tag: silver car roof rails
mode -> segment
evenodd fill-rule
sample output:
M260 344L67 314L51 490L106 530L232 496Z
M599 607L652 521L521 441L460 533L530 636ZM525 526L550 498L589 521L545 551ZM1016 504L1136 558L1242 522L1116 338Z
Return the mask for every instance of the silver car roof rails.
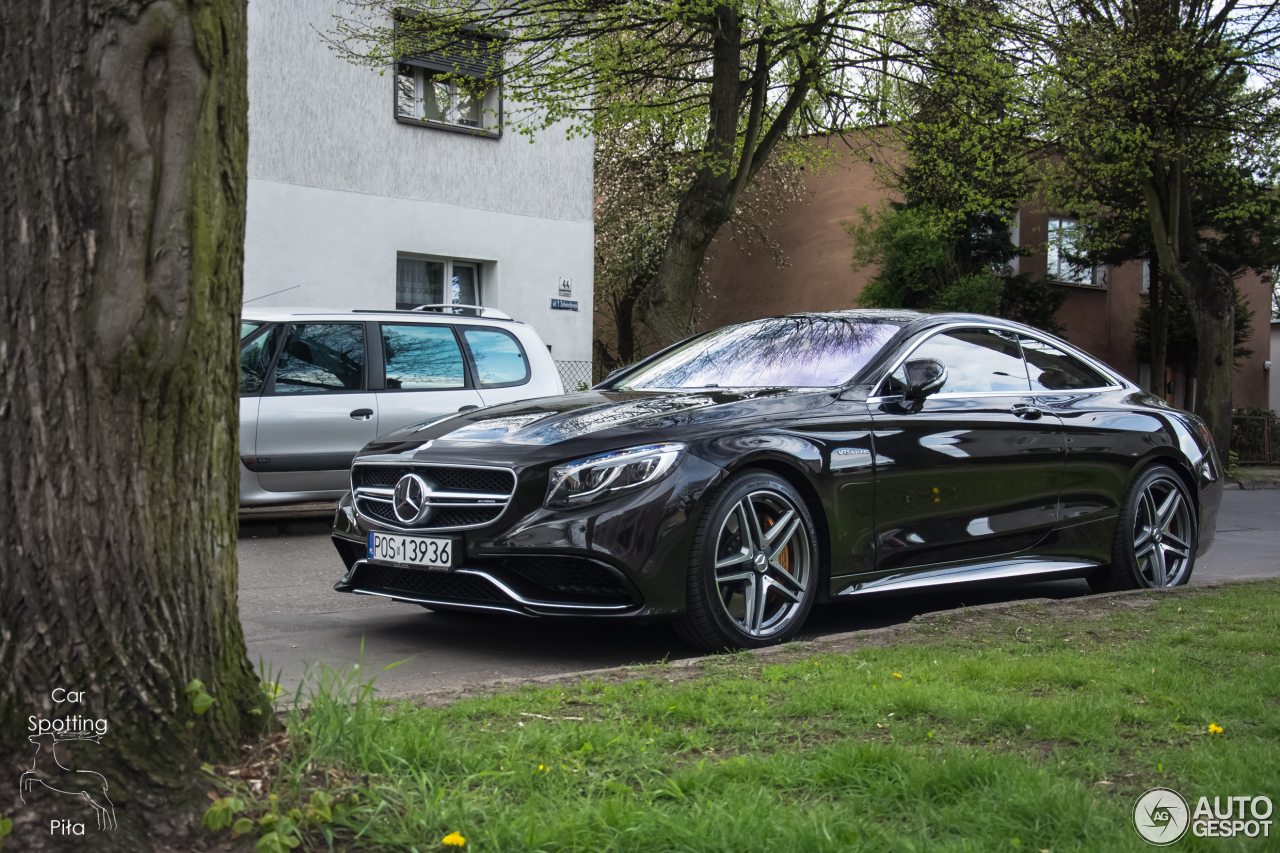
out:
M510 316L505 313L493 308L475 305L439 303L441 304L427 304L418 306L410 310L418 312L427 312L451 314L501 320L512 320Z

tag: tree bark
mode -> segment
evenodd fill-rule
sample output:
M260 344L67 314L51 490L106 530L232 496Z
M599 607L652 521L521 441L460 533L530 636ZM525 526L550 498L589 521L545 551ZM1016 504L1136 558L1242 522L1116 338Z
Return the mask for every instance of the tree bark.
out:
M189 829L201 762L232 756L239 739L270 716L246 653L237 610L237 365L247 158L246 25L244 0L5 0L0 5L0 64L5 108L0 115L3 181L0 217L0 474L5 567L0 582L0 809L16 822L7 844L23 850L65 843L48 829L54 817L85 822L92 849L139 850ZM14 803L16 777L36 760L28 719L72 716L108 722L99 744L86 740L60 745L83 768L106 776L119 828L97 833L93 812L80 801L42 789L26 794L29 804ZM217 701L207 713L196 715L184 690L191 679L200 679ZM56 688L83 694L82 702L54 702Z
M1151 391L1164 398L1164 378L1167 362L1168 320L1168 286L1162 274L1158 257L1152 257L1149 261L1149 297L1148 330L1151 379Z
M636 360L637 354L635 320L635 305L640 291L639 283L632 280L617 298L614 312L617 337L617 359L621 366L630 364Z
M1233 404L1235 302L1233 281L1225 271L1208 262L1199 248L1196 234L1193 261L1188 266L1191 296L1189 302L1197 336L1196 398L1193 411L1206 423L1225 465L1230 449L1231 424Z

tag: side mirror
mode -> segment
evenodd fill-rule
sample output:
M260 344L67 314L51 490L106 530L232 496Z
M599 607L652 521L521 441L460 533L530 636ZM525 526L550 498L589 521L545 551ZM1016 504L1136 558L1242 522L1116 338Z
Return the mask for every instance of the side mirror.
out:
M907 388L904 394L904 401L912 401L921 400L941 389L947 380L948 376L948 371L942 363L933 359L919 359L906 362L904 368L907 384Z

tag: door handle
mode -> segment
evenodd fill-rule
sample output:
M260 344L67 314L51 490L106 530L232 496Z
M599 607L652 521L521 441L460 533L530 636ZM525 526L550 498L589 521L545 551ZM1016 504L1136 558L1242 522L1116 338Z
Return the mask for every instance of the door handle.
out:
M1035 406L1026 404L1014 404L1011 411L1014 415L1025 420L1038 420L1043 416L1043 412Z
M350 417L355 420L369 420L374 414L373 410L368 408L362 408L350 412Z
M464 412L478 409L480 407L476 405L464 405L458 409L458 412Z

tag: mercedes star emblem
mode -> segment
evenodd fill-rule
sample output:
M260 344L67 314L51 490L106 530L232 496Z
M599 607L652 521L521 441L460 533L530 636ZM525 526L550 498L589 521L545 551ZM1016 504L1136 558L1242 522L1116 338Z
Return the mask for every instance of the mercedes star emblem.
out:
M420 475L409 473L400 478L395 487L393 501L393 507L396 518L404 524L411 525L422 523L433 509L427 498L432 489Z

